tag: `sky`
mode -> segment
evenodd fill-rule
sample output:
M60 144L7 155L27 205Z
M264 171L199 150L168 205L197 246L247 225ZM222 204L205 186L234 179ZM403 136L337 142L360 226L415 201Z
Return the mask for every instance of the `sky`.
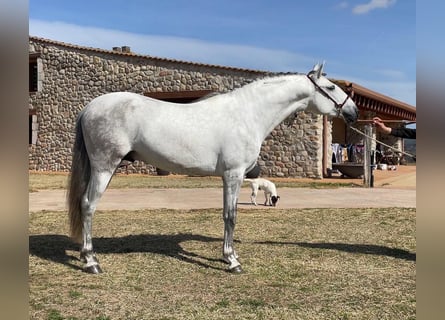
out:
M83 0L71 1L49 0L29 0L29 35L73 44L104 49L127 45L134 53L165 58L267 71L308 73L317 62L326 61L325 71L330 78L348 80L411 105L416 106L416 0L313 0L309 1L279 0L270 1L264 0L172 0L168 1L150 0Z

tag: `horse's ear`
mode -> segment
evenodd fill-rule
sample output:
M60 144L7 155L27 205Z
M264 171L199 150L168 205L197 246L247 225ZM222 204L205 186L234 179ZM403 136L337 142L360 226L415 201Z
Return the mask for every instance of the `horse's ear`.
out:
M320 66L319 70L319 74L318 77L319 77L323 75L324 75L323 70L326 62L324 60Z
M320 67L320 66L317 62L316 66L315 64L313 68L308 74L308 76L311 76L316 75L314 76L318 78L317 74Z
M308 75L314 75L316 79L320 78L323 74L323 70L325 62L324 63L324 60L322 64L317 63L309 73Z
M325 62L324 60L321 64L317 64L317 69L315 74L317 79L321 77L323 75L323 71L325 63Z
M320 68L320 64L318 63L316 64L315 64L312 70L314 73L318 72L318 71Z

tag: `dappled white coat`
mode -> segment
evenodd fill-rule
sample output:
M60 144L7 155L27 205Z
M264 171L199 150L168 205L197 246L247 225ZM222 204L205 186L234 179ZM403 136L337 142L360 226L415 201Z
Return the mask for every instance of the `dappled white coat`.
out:
M68 195L71 232L73 238L82 243L81 256L85 261L85 270L94 273L102 272L93 252L92 237L92 218L99 200L122 159L140 160L160 168L174 172L188 174L217 175L223 178L223 208L224 230L223 258L229 265L230 270L240 272L241 268L233 244L233 234L236 221L236 209L239 192L245 173L254 167L263 141L276 126L291 114L304 110L343 118L348 123L357 120L358 111L353 101L337 86L323 76L323 65L317 64L309 74L287 75L262 79L228 93L214 96L189 104L179 104L160 101L133 93L119 92L106 94L92 100L79 115L76 128L76 139L73 150L72 170Z
M87 146L91 146L88 151L90 157L107 159L112 167L117 165L126 154L132 152L131 157L175 173L215 175L221 176L223 172L230 168L243 167L248 170L254 166L263 141L276 126L292 113L311 107L310 100L314 94L314 88L305 75L288 75L274 78L263 79L229 93L218 95L191 104L179 104L160 101L133 93L125 92L110 93L96 98L83 110L82 123ZM335 116L337 111L331 107L326 113ZM113 148L109 147L110 142L114 144Z

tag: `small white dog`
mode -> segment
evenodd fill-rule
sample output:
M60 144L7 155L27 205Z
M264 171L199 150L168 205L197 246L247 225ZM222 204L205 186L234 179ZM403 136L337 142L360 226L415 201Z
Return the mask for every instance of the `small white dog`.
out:
M249 179L243 179L249 182L252 190L251 199L251 204L257 205L256 199L258 190L263 190L266 198L264 205L266 206L269 203L270 206L276 206L279 198L281 198L277 194L276 187L274 183L268 180L263 178Z

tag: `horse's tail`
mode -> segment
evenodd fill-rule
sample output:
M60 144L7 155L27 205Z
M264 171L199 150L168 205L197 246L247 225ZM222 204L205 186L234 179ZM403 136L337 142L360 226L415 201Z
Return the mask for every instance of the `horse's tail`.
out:
M82 240L82 231L83 225L81 208L82 202L82 198L87 189L90 178L90 162L85 145L81 122L82 112L77 119L75 133L75 140L73 150L71 171L69 179L67 198L68 202L68 211L70 226L70 235L73 240L80 243Z

